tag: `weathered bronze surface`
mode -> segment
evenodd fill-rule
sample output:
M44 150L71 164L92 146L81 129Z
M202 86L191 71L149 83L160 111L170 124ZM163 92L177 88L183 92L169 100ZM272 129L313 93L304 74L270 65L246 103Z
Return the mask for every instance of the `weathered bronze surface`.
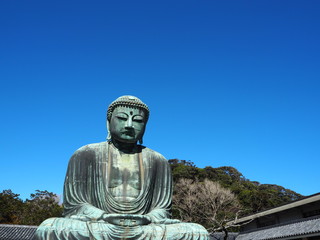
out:
M34 239L58 240L77 239L83 240L96 239L184 239L195 239L199 240L208 239L208 233L202 226L192 223L184 223L178 220L170 218L172 191L172 179L169 165L166 159L160 154L139 144L142 140L149 114L149 108L139 99L132 96L122 96L113 102L109 107L107 117L109 136L108 141L84 146L77 150L70 159L64 185L64 218L50 218L43 222L37 230Z

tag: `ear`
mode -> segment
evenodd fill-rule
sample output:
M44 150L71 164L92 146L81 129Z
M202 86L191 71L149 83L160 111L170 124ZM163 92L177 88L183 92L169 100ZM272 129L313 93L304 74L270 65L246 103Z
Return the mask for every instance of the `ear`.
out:
M147 121L144 126L143 132L140 139L139 138L138 142L141 146L143 143L143 137L145 133L146 127L146 125Z
M109 122L108 119L106 124L107 128L107 141L110 141L111 140L111 136L109 128Z

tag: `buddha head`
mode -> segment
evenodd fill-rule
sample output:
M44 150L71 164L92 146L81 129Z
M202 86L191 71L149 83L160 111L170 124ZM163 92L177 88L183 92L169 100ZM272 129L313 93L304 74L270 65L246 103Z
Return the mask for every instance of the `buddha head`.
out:
M138 142L142 143L143 134L145 130L149 115L149 109L147 105L142 102L139 98L133 96L129 96L125 95L118 98L109 105L107 113L108 136L108 140L115 140L121 143L135 144Z

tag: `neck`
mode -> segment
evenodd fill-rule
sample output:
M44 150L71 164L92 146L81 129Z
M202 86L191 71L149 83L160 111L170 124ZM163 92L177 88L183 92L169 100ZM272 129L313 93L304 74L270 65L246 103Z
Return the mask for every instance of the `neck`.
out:
M114 146L120 151L126 153L136 153L137 151L137 143L127 143L119 141L113 138L112 137L111 141Z

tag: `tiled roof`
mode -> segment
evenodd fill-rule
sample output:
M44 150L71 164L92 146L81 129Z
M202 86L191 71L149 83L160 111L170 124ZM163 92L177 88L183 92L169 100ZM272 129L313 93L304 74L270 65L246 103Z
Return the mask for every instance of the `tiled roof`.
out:
M38 226L15 225L0 224L0 239L3 240L31 240Z
M320 193L318 193L313 195L312 195L299 200L294 201L277 207L266 210L253 214L237 219L236 222L232 221L227 224L242 223L247 222L260 217L269 215L277 213L288 210L289 209L295 208L308 204L320 201Z
M210 235L210 240L224 240L224 238L225 234L222 232L216 232L211 234ZM229 232L228 234L228 238L226 239L231 240L235 240L237 235L240 233Z
M302 236L316 234L318 237L320 234L320 216L315 217L302 220L301 219L297 221L285 224L271 226L253 231L240 233L236 240L264 240L279 239L283 238L292 237Z

